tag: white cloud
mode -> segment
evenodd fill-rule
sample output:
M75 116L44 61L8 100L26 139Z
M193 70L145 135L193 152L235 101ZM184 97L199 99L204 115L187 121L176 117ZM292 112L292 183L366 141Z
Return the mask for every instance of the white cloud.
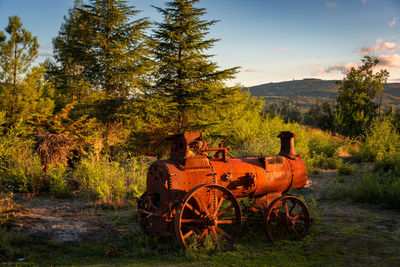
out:
M313 75L318 75L318 76L332 73L339 72L345 75L349 73L352 67L357 67L357 65L353 63L347 63L345 64L337 64L324 68L318 69L315 73L314 71Z
M292 50L288 48L280 47L281 48L277 48L277 50L283 52L288 53L292 52Z
M400 43L392 42L384 42L383 39L379 38L380 39L377 39L375 46L368 46L362 47L359 51L361 55L369 55L380 52L385 52L392 53L400 49Z
M379 65L385 67L400 68L400 54L393 54L391 55L382 55L377 57L380 62L379 61Z
M245 72L257 72L257 70L255 69L246 69Z
M348 63L346 64L338 64L330 66L327 68L325 68L325 72L328 73L335 72L337 71L343 73L341 74L345 74L349 73L352 67L356 67L357 65L353 63Z
M397 17L394 17L390 23L388 25L391 27L395 27L393 26L397 23L398 19Z
M362 4L366 4L367 0L361 0Z
M337 7L337 3L336 2L326 1L325 3L327 7L334 9Z

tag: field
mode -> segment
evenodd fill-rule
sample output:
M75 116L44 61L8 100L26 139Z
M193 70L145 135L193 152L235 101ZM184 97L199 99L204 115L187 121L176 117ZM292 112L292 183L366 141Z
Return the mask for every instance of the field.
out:
M280 242L273 244L265 237L261 222L249 221L243 225L240 239L231 250L225 251L211 246L206 249L193 249L183 250L177 247L175 242L169 239L165 240L143 235L138 226L135 207L112 210L91 206L77 198L58 200L52 198L38 197L26 203L19 194L16 198L21 206L10 230L1 232L0 251L12 255L17 261L3 261L4 265L13 264L35 266L135 266L163 265L174 266L296 266L395 266L400 264L400 256L398 252L400 245L400 211L383 210L378 206L354 203L349 200L336 198L337 192L359 178L364 173L371 172L371 166L367 164L359 164L356 173L350 176L341 176L335 171L320 171L310 175L310 186L290 193L302 196L308 203L313 221L310 234L303 240L298 242Z

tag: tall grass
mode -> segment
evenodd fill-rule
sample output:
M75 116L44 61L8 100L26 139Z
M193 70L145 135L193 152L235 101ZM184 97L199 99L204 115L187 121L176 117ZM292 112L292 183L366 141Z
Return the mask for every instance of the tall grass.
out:
M395 154L399 151L400 147L400 136L392 122L390 117L379 117L372 122L371 127L367 131L365 136L365 140L360 146L359 150L355 155L360 161L365 162L377 162L385 159L389 155Z
M356 201L383 205L384 207L400 209L400 179L400 136L389 117L381 117L374 120L367 132L365 138L365 142L360 144L360 148L356 155L357 158L362 161L374 162L373 172L364 175L361 179L354 182L349 189L346 189L345 195L350 198Z
M38 192L42 186L43 182L42 175L43 168L39 157L33 152L33 140L20 138L16 132L11 132L0 137L0 185L15 191L26 192Z
M68 176L67 171L65 166L61 164L55 164L55 163L49 165L47 170L46 172L49 190L50 193L54 196L58 198L63 198L70 197L72 194L72 190L71 186L68 182Z
M95 202L98 204L103 204L109 206L118 206L125 205L129 199L138 198L145 190L146 173L150 160L146 158L129 158L122 161L112 161L109 156L104 156L98 159L93 155L89 155L87 158L83 158L75 171L73 175L74 180L79 184L79 188L84 195L90 200Z

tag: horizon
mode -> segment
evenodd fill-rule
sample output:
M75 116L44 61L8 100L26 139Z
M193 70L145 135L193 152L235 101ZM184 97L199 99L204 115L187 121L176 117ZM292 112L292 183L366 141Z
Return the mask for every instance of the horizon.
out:
M303 79L309 77L327 80L341 80L350 68L360 63L360 59L365 55L375 56L381 61L380 68L385 68L391 73L388 82L400 82L400 39L397 34L400 30L399 21L400 2L393 0L358 0L346 1L342 0L294 1L286 0L276 3L254 0L251 5L238 0L201 0L196 6L206 8L205 20L215 19L220 21L210 28L210 34L206 37L220 39L212 49L205 52L216 56L211 59L218 63L221 69L241 66L236 79L227 81L228 86L238 84L248 87L269 83ZM40 47L38 63L52 56L51 38L56 37L63 21L63 17L68 14L68 9L73 7L74 0L53 1L47 0L30 1L26 0L0 0L0 30L3 32L8 23L8 17L15 15L20 17L24 27L39 39ZM129 0L129 4L143 11L134 19L148 17L154 21L160 21L160 17L151 5L163 7L166 1L154 0Z

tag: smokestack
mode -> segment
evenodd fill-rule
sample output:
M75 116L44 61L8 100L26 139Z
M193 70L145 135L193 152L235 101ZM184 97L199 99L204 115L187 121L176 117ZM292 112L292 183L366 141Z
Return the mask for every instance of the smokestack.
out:
M294 132L288 131L282 131L277 137L281 139L281 149L278 155L287 157L293 159L297 156L296 152L294 150L294 139L296 135Z

